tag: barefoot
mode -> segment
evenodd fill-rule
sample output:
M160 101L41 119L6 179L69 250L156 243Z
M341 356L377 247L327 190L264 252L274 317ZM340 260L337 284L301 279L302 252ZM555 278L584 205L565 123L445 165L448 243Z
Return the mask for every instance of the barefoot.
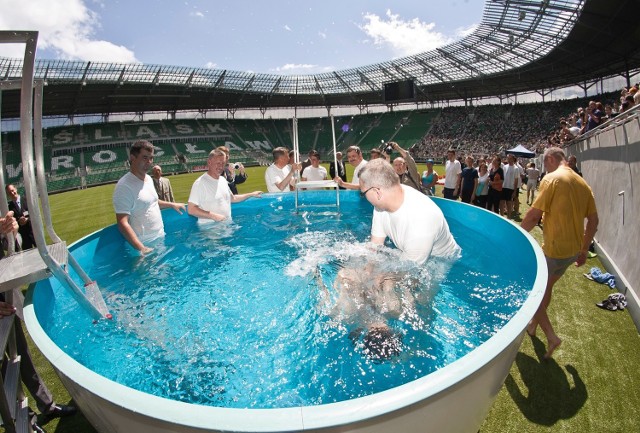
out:
M550 341L548 344L548 349L544 356L544 360L550 359L552 356L554 351L561 345L562 341L562 340L558 338L558 339L554 341Z
M536 333L537 325L537 323L531 322L529 323L526 329L527 333L530 337L535 337Z

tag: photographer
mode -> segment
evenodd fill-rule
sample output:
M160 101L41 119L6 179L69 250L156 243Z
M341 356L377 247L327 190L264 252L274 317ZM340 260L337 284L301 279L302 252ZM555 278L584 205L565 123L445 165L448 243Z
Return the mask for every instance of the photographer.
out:
M401 156L393 160L393 166L400 179L401 184L409 186L421 192L425 193L422 186L420 176L415 161L408 151L404 150L395 142L389 142L383 150L383 152L390 155L392 150L396 150Z
M230 155L229 149L225 146L220 146L217 148L226 154L227 163L225 166L223 174L228 183L229 188L234 195L238 195L237 185L245 182L248 176L242 163L229 163ZM236 170L238 171L236 174Z

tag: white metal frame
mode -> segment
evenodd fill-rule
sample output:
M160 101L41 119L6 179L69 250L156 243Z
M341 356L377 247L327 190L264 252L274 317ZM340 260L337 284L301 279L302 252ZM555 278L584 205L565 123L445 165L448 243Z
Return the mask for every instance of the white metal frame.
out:
M321 181L303 181L296 179L295 188L295 206L296 212L302 207L311 206L315 207L326 206L336 206L339 210L340 204L340 199L339 186L333 179ZM336 192L336 199L335 204L325 205L316 204L314 205L305 205L303 206L299 204L299 190L307 188L334 188ZM298 131L298 121L296 117L292 118L293 125L292 129L293 133L293 139L294 161L298 165L300 156L299 150ZM338 173L337 158L336 154L337 152L334 117L330 115L330 119L332 131L333 151L333 162L336 174ZM299 173L300 178L302 173Z

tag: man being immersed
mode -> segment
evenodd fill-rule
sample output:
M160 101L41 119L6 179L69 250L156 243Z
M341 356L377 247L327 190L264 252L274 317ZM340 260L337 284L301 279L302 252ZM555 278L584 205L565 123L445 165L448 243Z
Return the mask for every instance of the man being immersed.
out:
M376 245L383 245L386 238L390 238L401 253L401 257L422 266L430 256L453 258L459 256L460 248L451 234L441 209L427 196L412 188L402 184L393 167L381 158L369 162L361 171L359 180L360 192L374 207L371 234L371 242ZM337 298L331 313L361 326L351 333L352 339L360 341L366 356L375 360L383 360L397 355L401 352L402 338L386 324L388 319L398 319L405 310L412 309L416 300L412 289L415 284L408 275L398 272L386 272L374 263L353 263L339 271L334 284Z

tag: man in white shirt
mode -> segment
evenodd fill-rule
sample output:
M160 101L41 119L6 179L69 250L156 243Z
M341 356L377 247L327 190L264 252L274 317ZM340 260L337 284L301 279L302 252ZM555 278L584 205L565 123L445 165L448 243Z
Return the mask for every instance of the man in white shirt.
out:
M366 165L367 161L363 159L361 149L357 146L350 146L347 150L347 158L349 163L354 167L355 167L352 181L351 183L343 181L340 177L335 177L334 179L337 184L341 187L348 189L355 190L359 189L359 175L361 171Z
M293 163L289 164L289 150L283 147L278 147L272 150L274 160L273 164L270 165L265 172L265 181L268 192L286 192L291 191L289 187L291 183L295 172L300 170L300 164Z
M507 164L503 164L504 180L503 184L502 199L500 207L503 211L506 217L510 218L514 217L514 210L515 194L517 193L518 185L518 181L521 175L521 171L518 165L516 165L516 157L512 154L507 154ZM502 202L502 201L504 201L504 206Z
M456 151L450 148L447 153L448 159L445 165L445 182L443 192L443 196L448 199L457 200L460 189L462 168L460 163L456 158Z
M164 236L164 227L160 210L164 208L171 208L180 213L185 209L185 205L181 203L176 203L159 200L152 178L147 174L153 163L154 146L146 140L135 141L130 150L130 171L118 181L113 194L113 202L118 228L121 233L131 246L143 254L147 253L153 250L143 244Z
M227 179L223 175L227 161L227 156L221 149L214 149L209 154L207 162L208 170L195 181L192 187L188 201L188 214L198 218L198 222L209 221L222 221L231 219L231 203L235 203L243 201L251 197L258 197L263 193L260 191L255 191L251 193L234 195L231 191Z
M319 181L326 180L327 176L327 171L325 167L320 166L320 154L316 150L312 150L309 154L310 165L303 169L301 176L302 181Z
M361 195L365 197L374 207L371 234L371 242L382 246L387 236L391 239L397 248L402 251L404 257L419 264L424 263L431 255L442 257L454 257L459 254L460 248L451 234L446 220L440 208L428 197L416 190L401 183L393 167L384 160L378 159L368 163L366 167L362 170L359 182Z

